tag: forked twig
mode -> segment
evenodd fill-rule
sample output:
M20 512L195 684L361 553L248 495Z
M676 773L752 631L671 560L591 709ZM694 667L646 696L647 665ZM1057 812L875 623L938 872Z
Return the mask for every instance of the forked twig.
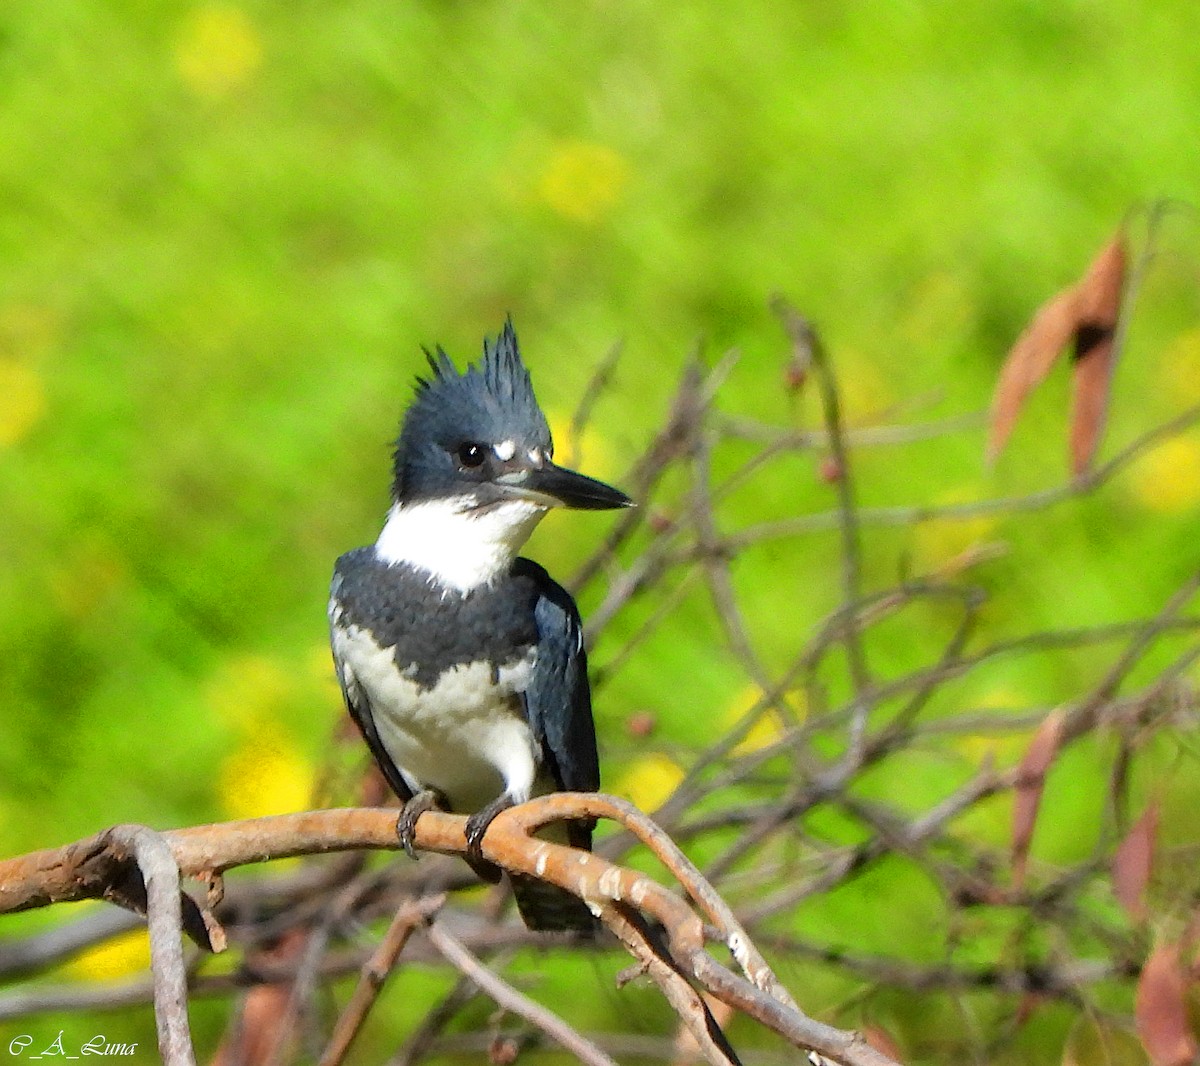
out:
M588 1066L616 1066L613 1059L546 1008L527 997L486 966L440 923L435 921L428 926L427 934L431 942L449 963L503 1008L531 1023L566 1050Z
M694 867L647 817L626 802L598 794L556 793L503 812L494 820L483 842L483 855L506 870L538 877L567 889L592 904L600 917L630 929L613 917L632 907L663 927L674 965L716 997L730 1003L794 1043L851 1066L886 1066L891 1062L854 1034L819 1023L800 1012L725 904ZM184 829L161 834L181 871L190 875L288 856L359 848L396 849L394 810L361 808L311 812ZM746 977L735 974L713 961L705 950L705 923L686 902L643 874L615 865L595 855L532 837L533 832L552 821L608 817L638 834L678 878L717 930ZM106 833L65 847L0 862L0 912L102 894L105 886L96 874L105 865ZM416 845L424 850L461 855L466 849L462 817L429 812L417 821ZM666 994L671 980L654 970Z
M430 920L444 904L446 895L441 894L414 901L405 901L397 911L377 948L363 968L358 982L350 999L340 1014L328 1043L319 1061L319 1066L340 1066L383 987L384 982L413 934Z

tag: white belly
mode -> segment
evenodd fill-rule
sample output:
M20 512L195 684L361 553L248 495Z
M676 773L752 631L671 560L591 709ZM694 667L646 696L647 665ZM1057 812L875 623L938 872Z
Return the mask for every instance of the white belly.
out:
M515 802L523 802L531 793L537 770L535 744L524 715L521 695L529 684L537 652L532 647L525 656L501 667L495 679L489 665L482 663L458 665L444 672L432 688L424 688L397 670L392 648L380 648L365 630L352 626L334 629L333 644L347 686L357 685L369 699L379 737L397 767L416 785L440 790L458 813L474 812L506 791Z

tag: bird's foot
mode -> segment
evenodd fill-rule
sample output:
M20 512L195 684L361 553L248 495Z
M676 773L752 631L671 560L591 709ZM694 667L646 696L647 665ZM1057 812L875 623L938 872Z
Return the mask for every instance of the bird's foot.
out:
M469 817L464 830L467 844L467 857L478 862L485 861L482 852L483 838L489 826L498 814L514 805L514 800L505 792L480 810Z
M405 802L397 820L396 829L401 845L410 858L416 860L418 856L414 847L414 840L417 821L422 814L429 810L444 809L443 798L435 789L424 789Z

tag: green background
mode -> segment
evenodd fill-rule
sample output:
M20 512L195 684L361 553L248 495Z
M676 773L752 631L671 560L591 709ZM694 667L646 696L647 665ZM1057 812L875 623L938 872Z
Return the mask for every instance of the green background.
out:
M719 406L786 425L814 425L815 402L790 402L781 382L787 347L766 300L781 290L820 325L841 376L852 426L982 412L1002 356L1040 301L1075 277L1132 206L1162 196L1198 203L1199 17L1191 4L981 2L952 4L752 3L173 3L50 0L0 12L0 853L59 844L120 821L172 826L301 805L341 709L326 659L324 605L333 558L375 536L387 503L389 443L421 362L419 345L440 342L462 363L512 313L542 401L560 428L611 345L621 340L625 355L581 445L583 468L618 482L649 438L689 352L742 351ZM987 571L990 637L1151 614L1197 558L1190 516L1200 495L1200 449L1190 435L1155 453L1095 499L1031 518L867 533L867 584L883 588L908 564L934 565L982 538L1006 542L1010 552ZM715 738L746 704L745 683L704 607L687 604L676 636L655 641L606 685L596 706L608 780L647 802L661 796L685 750ZM1063 374L1036 401L997 471L983 470L981 427L911 448L863 450L856 468L864 504L969 500L1058 484L1066 476ZM1174 211L1122 364L1106 453L1200 396L1193 218ZM781 667L838 599L836 543L827 536L749 553L737 576L764 659ZM1087 656L998 668L967 699L1047 707L1095 679L1103 659ZM831 507L816 455L781 468L723 514L728 527ZM530 551L564 576L608 528L604 516L552 516ZM911 627L874 655L880 669L910 668L936 652L934 636ZM864 920L853 899L817 917L873 945L909 934ZM631 741L624 720L649 709L660 726L651 742ZM635 622L618 620L595 652L600 662ZM616 1017L626 1000L610 992L594 1008ZM1039 1049L1057 1062L1062 1027ZM146 1014L120 1024L152 1037Z

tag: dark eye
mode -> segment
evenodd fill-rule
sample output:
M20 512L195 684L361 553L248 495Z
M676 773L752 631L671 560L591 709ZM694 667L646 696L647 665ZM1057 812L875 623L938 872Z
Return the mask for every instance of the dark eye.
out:
M464 467L472 468L480 466L485 460L485 447L477 442L466 442L459 446L457 454L460 464Z

